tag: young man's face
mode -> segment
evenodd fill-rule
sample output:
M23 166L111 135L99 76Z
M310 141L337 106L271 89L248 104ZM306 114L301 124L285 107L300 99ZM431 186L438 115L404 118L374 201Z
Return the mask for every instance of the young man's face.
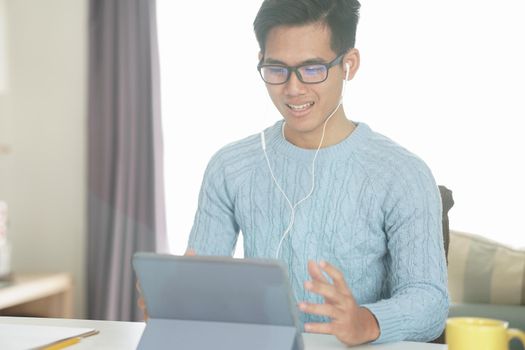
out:
M267 85L268 92L273 102L286 121L286 132L289 137L302 140L319 139L324 122L337 106L342 93L342 84L345 73L342 63L331 67L328 72L328 78L323 82L315 84L306 84L301 82L295 73L291 74L290 79L282 85ZM288 66L295 66L307 63L329 63L338 56L330 47L331 35L330 30L327 26L319 24L310 24L302 26L279 26L274 28L268 33L263 64L280 64ZM341 119L345 119L343 109L341 107L330 120L330 124L337 124Z

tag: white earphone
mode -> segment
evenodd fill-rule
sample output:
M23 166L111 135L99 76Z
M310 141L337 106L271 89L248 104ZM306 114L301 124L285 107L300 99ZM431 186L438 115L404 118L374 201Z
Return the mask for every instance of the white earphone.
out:
M339 108L341 106L345 92L346 85L349 75L350 67L350 63L345 63L346 72L341 95L337 105L324 122L323 127L322 136L312 161L312 186L308 194L303 198L292 205L292 203L283 190L276 179L270 164L266 150L265 135L263 130L260 134L261 138L261 145L267 164L269 170L274 183L285 199L291 210L290 220L288 226L282 235L277 248L275 259L279 259L280 252L284 239L287 237L293 226L295 218L295 211L298 205L300 204L310 197L314 190L315 186L315 162L319 151L324 140L326 124ZM284 132L285 122L283 122L281 131L284 140L285 137Z

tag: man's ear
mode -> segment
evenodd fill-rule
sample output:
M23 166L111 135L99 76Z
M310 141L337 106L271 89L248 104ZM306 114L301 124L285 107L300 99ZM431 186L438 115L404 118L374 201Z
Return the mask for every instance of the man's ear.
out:
M346 76L347 74L347 68L345 67L349 67L348 76L348 80L352 80L360 66L360 54L358 50L354 48L352 48L347 52L343 58L344 75Z
M262 52L260 51L259 50L258 57L258 61L260 62L263 58L264 56Z

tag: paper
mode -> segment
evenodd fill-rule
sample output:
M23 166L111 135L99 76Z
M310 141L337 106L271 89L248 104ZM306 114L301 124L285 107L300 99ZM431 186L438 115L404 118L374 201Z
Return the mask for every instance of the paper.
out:
M82 336L87 333L94 332L95 330L91 328L68 327L52 326L47 326L20 324L0 324L0 350L25 350L39 348L61 340L73 337Z

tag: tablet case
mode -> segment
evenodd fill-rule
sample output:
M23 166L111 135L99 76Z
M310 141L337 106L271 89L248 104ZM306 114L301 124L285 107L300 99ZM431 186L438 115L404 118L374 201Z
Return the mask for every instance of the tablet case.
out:
M149 253L136 253L133 258L133 265L138 277L150 317L139 344L139 349L190 349L273 350L277 349L290 350L303 350L303 343L297 320L295 303L292 298L285 268L275 261L248 259L237 259L222 257L186 257Z

